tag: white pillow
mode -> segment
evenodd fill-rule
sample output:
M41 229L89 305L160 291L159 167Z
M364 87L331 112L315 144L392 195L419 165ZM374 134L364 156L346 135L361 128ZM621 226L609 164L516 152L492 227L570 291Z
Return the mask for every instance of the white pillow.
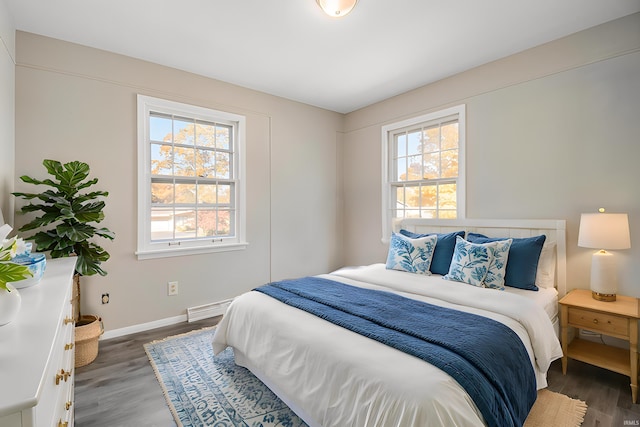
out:
M555 287L556 257L556 241L550 241L544 243L539 259L536 275L535 285L541 288L551 288Z
M386 265L386 269L391 269L426 275L431 275L430 268L433 255L437 241L437 235L431 235L413 239L397 233L392 233Z

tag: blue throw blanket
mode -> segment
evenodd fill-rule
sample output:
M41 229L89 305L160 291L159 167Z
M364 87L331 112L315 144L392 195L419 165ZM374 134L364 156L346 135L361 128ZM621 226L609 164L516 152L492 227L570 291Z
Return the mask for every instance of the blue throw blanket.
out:
M535 375L526 350L518 336L508 327L491 319L418 301L388 292L360 288L317 277L308 277L299 279L271 283L255 289L291 306L304 310L333 323L422 359L449 374L464 388L476 404L488 426L504 427L511 426L522 426L537 396Z

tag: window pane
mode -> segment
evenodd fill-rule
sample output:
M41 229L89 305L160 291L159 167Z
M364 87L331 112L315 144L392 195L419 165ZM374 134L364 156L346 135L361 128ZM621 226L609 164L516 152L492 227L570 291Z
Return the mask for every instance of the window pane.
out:
M173 209L169 208L159 208L155 207L151 209L151 241L165 240L169 240L173 239Z
M407 179L407 160L406 156L401 158L397 159L396 163L397 167L396 166L397 172L396 181L406 181Z
M440 150L440 127L436 125L431 127L425 128L423 132L424 137L423 150L424 153L434 152Z
M216 204L216 193L217 189L215 184L203 184L199 183L197 186L197 202L207 204Z
M457 217L457 212L454 210L440 210L439 213L438 217L442 219L456 219Z
M173 185L170 183L151 183L151 202L155 204L159 203L162 204L170 204L174 203Z
M421 154L421 143L422 143L421 139L422 133L419 131L413 131L408 134L407 138L408 142L408 154L411 155Z
M409 209L405 211L405 218L419 218L420 216L420 211L416 209L415 210L411 209Z
M424 179L436 179L440 177L440 169L439 171L440 161L439 154L440 153L425 154L424 159L424 173L423 175Z
M230 175L230 157L229 153L225 153L217 152L215 156L216 157L215 168L217 178L228 179Z
M177 176L195 176L195 152L193 148L175 147L174 150L174 174Z
M207 123L198 123L195 128L196 136L196 144L202 146L213 148L215 148L215 125Z
M424 209L436 209L437 205L437 190L436 186L421 186L421 207Z
M195 204L196 200L196 185L192 183L181 183L175 185L175 203L187 204Z
M442 177L445 178L458 177L458 149L455 150L449 150L441 152L442 166Z
M406 206L405 201L405 196L404 187L398 187L395 192L396 196L396 208L398 209L402 209Z
M172 142L172 122L171 118L155 116L151 114L149 123L150 129L150 139L153 141L168 142Z
M411 181L418 180L422 179L422 156L412 156L408 158L409 167L407 180Z
M229 235L231 230L231 212L228 210L219 210L217 220L217 228L216 235Z
M402 133L404 134L396 135L396 152L398 157L402 157L407 155L407 147L406 145L407 141L406 134Z
M172 147L168 145L151 144L151 175L172 175Z
M197 237L208 237L216 235L217 213L215 209L199 209L197 215L198 222Z
M452 183L450 184L443 184L439 186L439 209L457 209L456 184Z
M230 143L232 132L232 128L229 126L216 125L216 148L228 150L230 147Z
M200 177L213 178L215 177L215 151L209 150L196 149L196 176Z
M192 120L184 119L174 119L174 143L178 144L193 145L195 140L195 125Z
M442 134L442 144L441 149L444 150L453 149L457 149L459 140L458 121L443 125L441 130Z
M191 209L175 209L174 225L175 239L192 239L196 237L196 219L195 210Z
M405 187L405 206L413 208L418 208L420 205L420 191L418 186L414 186L410 187Z
M225 184L221 184L219 185L218 186L218 199L217 203L220 204L230 204L231 202L231 196L232 186L230 185Z
M436 218L437 212L436 210L421 210L421 218Z

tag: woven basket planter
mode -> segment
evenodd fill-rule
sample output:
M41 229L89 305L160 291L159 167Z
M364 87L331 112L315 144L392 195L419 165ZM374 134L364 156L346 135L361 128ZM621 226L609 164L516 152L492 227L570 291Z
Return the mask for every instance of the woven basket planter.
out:
M91 315L83 315L75 327L75 368L87 365L94 361L98 353L98 347L99 337L103 334L104 330L101 318Z

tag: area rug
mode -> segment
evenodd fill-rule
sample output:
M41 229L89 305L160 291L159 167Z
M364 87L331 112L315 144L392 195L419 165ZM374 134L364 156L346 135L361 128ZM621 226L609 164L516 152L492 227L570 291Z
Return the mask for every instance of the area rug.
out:
M190 427L213 426L256 427L304 427L305 423L247 369L235 365L233 353L229 348L214 358L211 343L215 327L198 330L145 344L145 349L161 386L170 409L178 426ZM524 427L573 427L581 425L586 409L586 403L546 390L541 390Z

